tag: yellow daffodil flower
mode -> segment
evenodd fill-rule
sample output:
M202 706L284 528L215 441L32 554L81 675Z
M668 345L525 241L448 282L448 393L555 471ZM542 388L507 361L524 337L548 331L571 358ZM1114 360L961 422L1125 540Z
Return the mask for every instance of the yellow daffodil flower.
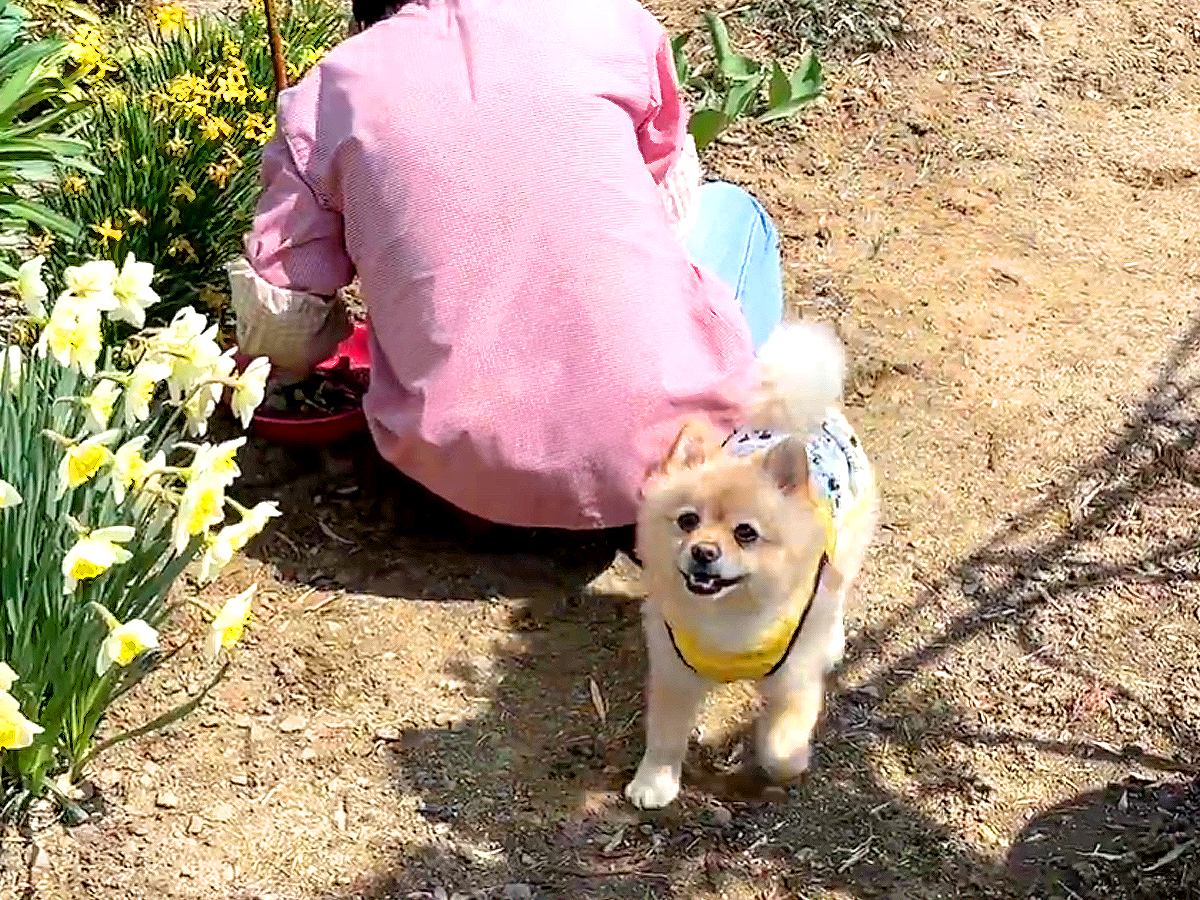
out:
M57 492L58 497L63 496L68 489L73 489L89 481L102 468L112 460L112 451L107 446L119 437L120 431L110 430L94 436L78 443L71 442L67 447L58 471L59 481Z
M139 210L135 208L123 208L122 211L125 216L130 226L147 225L147 220L144 214Z
M196 195L195 191L189 183L185 181L180 181L175 187L170 195L172 200L177 201L181 200L188 203L192 202L196 199Z
M225 189L228 185L232 173L227 165L217 163L213 163L208 166L206 173L209 179L220 189Z
M48 231L44 231L40 234L30 238L30 245L34 252L40 255L48 254L52 250L55 245L56 241L55 235Z
M88 182L84 177L77 175L67 175L62 182L62 189L64 193L70 196L79 196L86 192L88 186Z
M216 657L222 648L230 649L240 641L250 618L252 600L258 585L253 583L249 588L228 600L211 623L208 634L208 652L211 657Z
M44 353L48 350L58 363L65 368L73 368L90 378L95 374L96 364L103 350L101 330L101 310L97 305L65 294L56 304L39 341L39 350Z
M124 667L128 666L144 653L159 648L159 637L157 631L142 619L133 619L122 624L109 610L97 603L91 603L93 607L104 621L109 631L99 650L96 661L96 675L103 677L113 666Z
M199 129L202 136L211 141L220 141L232 135L234 130L231 124L224 118L219 116L207 118L201 123Z
M182 255L186 261L193 263L199 263L199 258L194 247L188 239L180 237L171 241L167 249L168 255L174 258Z
M185 156L191 145L191 141L182 137L177 134L166 142L164 146L169 155L176 158L181 158Z
M145 325L145 309L159 301L159 295L150 287L155 274L153 264L138 261L130 252L113 283L112 290L118 304L110 314L111 319L125 321L140 329Z
M267 102L269 98L269 94L266 88L258 86L251 89L251 97L252 101L258 104L262 104Z
M0 355L0 378L9 393L15 393L20 386L23 374L23 360L21 348L15 343L5 348Z
M241 550L255 537L263 531L271 519L282 515L276 502L269 501L260 503L248 510L243 510L241 521L225 527L206 543L205 551L201 559L199 578L202 583L206 583L214 579L219 573L232 559L235 554Z
M18 702L5 690L0 690L0 750L19 750L30 746L36 736L45 730L25 717L22 713Z
M170 376L172 370L170 365L158 359L150 358L144 360L134 367L127 384L123 414L126 427L130 427L149 418L151 412L150 407L158 386Z
M0 691L7 692L11 689L12 685L17 682L19 678L14 670L5 661L0 661Z
M132 554L120 545L132 541L136 531L130 526L110 526L85 533L67 553L63 559L64 593L72 593L79 582L95 578L103 574L115 565L125 562L132 558Z
M185 426L188 433L193 437L203 437L207 434L208 422L220 400L223 390L221 384L206 384L192 390L182 407L185 417Z
M265 357L258 357L250 362L245 369L235 381L231 399L232 409L242 423L243 428L248 428L255 411L265 399L267 381L270 375L271 367L269 359Z
M0 510L8 509L19 505L23 502L23 498L14 486L3 479L0 479Z
M177 3L163 3L154 8L154 18L159 31L165 35L170 35L185 28L188 20L188 13L186 7Z
M173 545L177 554L184 552L193 538L220 522L224 518L225 484L213 478L191 478L184 489L175 518L172 531Z
M102 432L107 428L121 393L120 388L115 381L108 379L102 379L95 386L92 391L82 402L87 414L88 426L96 433Z
M17 292L28 313L35 318L40 319L45 318L46 314L45 302L49 294L49 290L42 276L42 270L45 259L40 255L23 263L18 269L16 285Z
M120 241L124 236L123 230L115 226L112 221L111 217L106 217L101 223L89 225L90 229L95 232L100 236L102 245L106 246L109 240Z
M226 487L232 484L242 474L237 459L238 451L245 445L247 440L244 436L215 444L204 444L197 448L188 471L190 479L214 479Z
M147 436L139 436L125 443L115 452L110 472L111 485L115 502L119 504L123 503L130 488L140 489L155 475L162 471L165 466L165 454L161 450L148 461L142 456L142 452L148 441Z

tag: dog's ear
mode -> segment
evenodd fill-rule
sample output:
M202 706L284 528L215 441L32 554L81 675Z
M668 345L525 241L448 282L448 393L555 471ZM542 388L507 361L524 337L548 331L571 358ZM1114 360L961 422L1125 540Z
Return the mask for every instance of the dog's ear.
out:
M715 433L712 428L706 421L699 419L691 419L684 424L659 468L657 474L663 475L698 466L704 463L713 452L715 443Z
M762 464L765 471L782 493L790 495L799 490L807 490L809 474L809 465L805 439L798 436L791 436L771 447L763 456Z

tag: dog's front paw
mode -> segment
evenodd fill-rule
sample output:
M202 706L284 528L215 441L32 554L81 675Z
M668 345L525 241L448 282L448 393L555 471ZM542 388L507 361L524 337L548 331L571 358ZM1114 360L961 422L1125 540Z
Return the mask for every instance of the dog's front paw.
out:
M634 778L625 788L624 795L636 807L642 809L660 809L670 804L678 795L680 788L680 775L672 766L650 766L643 764L639 768Z
M843 623L839 620L831 631L826 649L827 667L830 672L841 663L844 656L846 644L845 632Z
M811 760L811 744L806 744L786 750L781 747L765 747L761 749L759 763L772 780L781 784L796 780L808 770Z

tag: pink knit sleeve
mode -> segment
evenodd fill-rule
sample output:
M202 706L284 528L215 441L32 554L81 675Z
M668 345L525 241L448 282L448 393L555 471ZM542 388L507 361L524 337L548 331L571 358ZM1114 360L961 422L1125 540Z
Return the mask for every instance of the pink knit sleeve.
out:
M661 183L681 152L687 135L688 113L680 93L669 38L665 31L655 23L657 36L651 67L651 103L648 115L639 128L638 136L640 149L647 166L656 183Z
M328 296L352 282L354 270L344 245L342 216L321 201L302 175L291 148L280 131L264 150L262 164L263 193L260 198L252 228L245 241L246 257L259 276L276 287Z

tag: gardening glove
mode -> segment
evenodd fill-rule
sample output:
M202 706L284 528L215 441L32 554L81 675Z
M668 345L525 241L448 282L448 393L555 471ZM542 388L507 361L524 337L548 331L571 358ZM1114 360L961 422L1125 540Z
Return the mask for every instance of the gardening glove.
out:
M682 239L686 239L691 230L699 210L699 190L702 179L702 171L694 139L688 134L679 155L668 170L659 187L660 196L676 234Z
M350 336L353 328L344 303L340 298L326 298L315 294L275 287L257 274L245 258L240 258L225 266L230 277L231 303L235 314L238 345L241 352L251 357L266 356L271 362L279 381L296 381L310 374L317 364L332 356L341 342Z

